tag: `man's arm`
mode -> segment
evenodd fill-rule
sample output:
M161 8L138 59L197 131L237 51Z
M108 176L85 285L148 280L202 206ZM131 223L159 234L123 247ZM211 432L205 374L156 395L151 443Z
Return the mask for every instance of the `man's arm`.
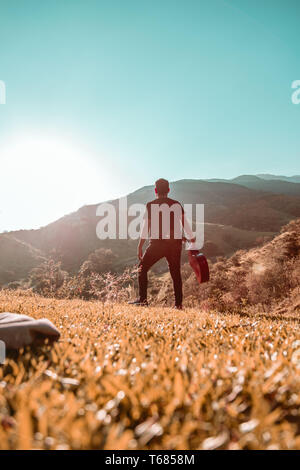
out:
M193 243L196 241L196 237L195 237L189 222L183 209L182 210L182 226L184 231L184 235L186 236L185 240Z
M137 254L140 261L141 260L143 256L143 247L147 238L148 238L149 227L148 226L148 206L147 204L146 209L144 215L141 231L140 238L138 246Z

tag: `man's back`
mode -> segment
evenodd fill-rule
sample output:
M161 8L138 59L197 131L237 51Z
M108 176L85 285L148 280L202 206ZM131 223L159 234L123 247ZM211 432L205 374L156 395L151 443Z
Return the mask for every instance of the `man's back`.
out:
M182 224L184 212L181 204L176 200L166 197L159 197L147 203L146 215L146 219L148 223L148 232L150 240L174 240L181 241L183 236L182 229Z

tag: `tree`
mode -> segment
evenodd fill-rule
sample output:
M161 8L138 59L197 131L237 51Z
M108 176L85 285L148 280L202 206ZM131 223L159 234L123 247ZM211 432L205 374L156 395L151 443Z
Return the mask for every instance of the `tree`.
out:
M45 296L54 295L56 294L58 290L64 283L68 276L68 273L62 270L60 262L56 262L52 259L48 259L39 266L31 271L29 277L31 285L35 291Z
M113 264L117 257L110 249L99 248L89 255L87 260L81 265L80 271L83 276L87 277L93 273L100 274L113 271Z

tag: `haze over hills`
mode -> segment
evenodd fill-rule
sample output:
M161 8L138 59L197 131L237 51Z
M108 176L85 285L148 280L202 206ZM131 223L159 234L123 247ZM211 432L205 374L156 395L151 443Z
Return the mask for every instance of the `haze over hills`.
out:
M264 174L258 174L254 176L257 176L265 180L279 180L291 182L296 183L300 183L300 175L296 175L292 176L289 177L280 175Z
M269 238L280 231L281 227L293 219L300 217L300 184L279 180L265 180L257 176L245 175L229 181L181 180L171 183L171 197L180 200L183 204L192 203L205 204L205 241L204 252L209 257L214 258L221 255L229 256L239 249L252 247ZM21 230L0 235L0 241L5 237L26 244L26 257L28 253L28 246L32 247L34 254L36 249L40 255L47 256L53 252L62 262L63 268L74 273L94 250L100 248L112 249L117 256L114 269L121 270L127 266L136 262L136 240L99 240L96 235L96 226L100 219L96 215L97 204L82 207L77 211L37 230ZM153 186L146 186L128 195L128 206L134 203L145 203L154 198ZM5 256L5 270L9 270L8 255L0 243L0 265ZM15 279L21 279L24 275L24 270L14 270ZM4 279L0 272L0 285L7 281L7 275ZM11 251L11 264L16 265L14 258L14 252ZM115 205L118 214L118 200L109 201ZM35 263L35 254L31 263L25 263L29 266ZM18 250L18 258L23 259Z
M235 184L239 184L248 188L258 190L270 192L277 194L296 195L300 195L300 176L286 177L283 181L280 177L272 178L273 175L265 175L266 179L259 175L242 175L235 178L229 180L223 179L217 179L205 180L212 182L226 182Z

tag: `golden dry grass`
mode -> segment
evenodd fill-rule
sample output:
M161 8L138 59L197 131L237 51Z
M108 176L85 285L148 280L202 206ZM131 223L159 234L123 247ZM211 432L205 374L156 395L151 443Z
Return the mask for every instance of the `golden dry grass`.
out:
M54 300L26 294L1 291L0 296L0 311L14 311L30 315L36 318L47 317L62 331L61 340L52 348L46 346L9 356L5 365L0 367L0 449L7 449L237 449L300 449L300 399L299 395L300 349L299 322L295 319L270 318L258 315L253 317L202 312L196 309L188 309L181 312L166 308L137 308L119 304L103 306L100 302L85 302L78 300Z

